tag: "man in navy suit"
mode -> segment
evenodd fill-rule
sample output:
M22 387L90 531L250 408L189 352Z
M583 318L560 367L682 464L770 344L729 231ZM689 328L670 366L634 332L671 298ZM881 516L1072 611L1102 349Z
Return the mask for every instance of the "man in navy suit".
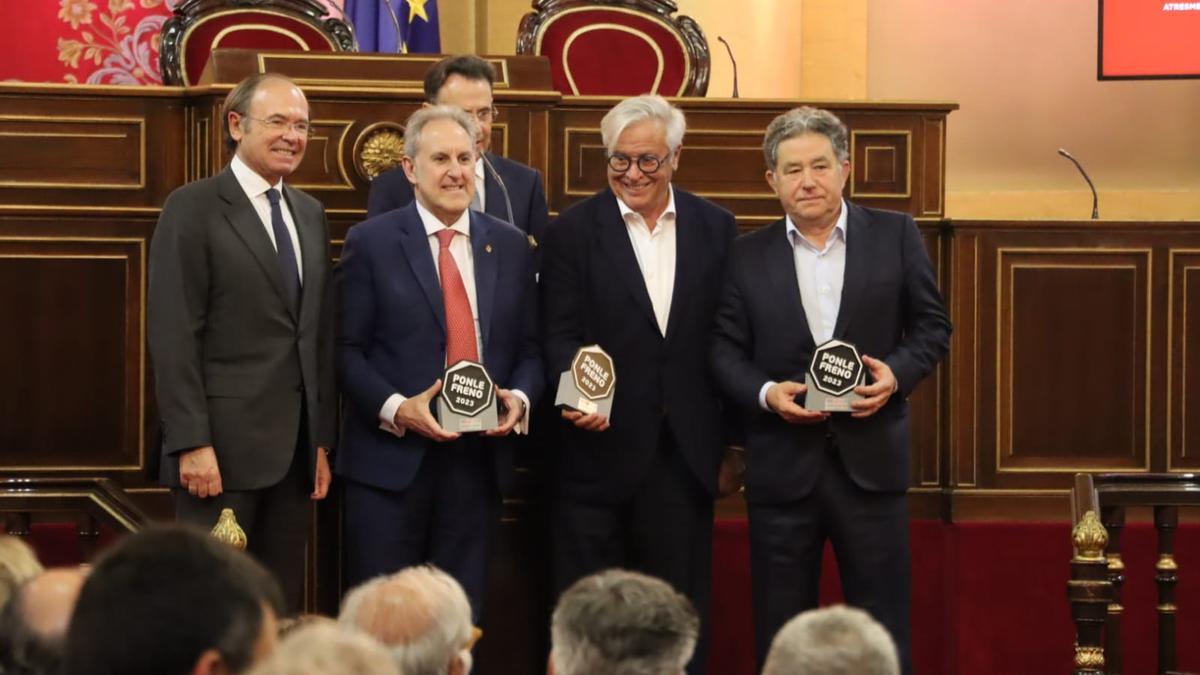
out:
M657 95L622 100L601 121L609 187L568 209L550 226L544 242L541 280L548 374L556 381L581 345L598 344L613 357L617 385L610 417L564 410L561 445L556 454L556 506L552 518L552 556L556 585L560 592L580 578L610 567L626 567L662 578L691 599L702 618L701 638L688 672L703 672L706 657L704 636L710 595L712 517L725 438L721 404L707 362L712 323L728 252L737 229L731 213L670 183L680 159L685 120L682 112Z
M909 482L909 430L907 397L947 352L951 327L920 234L911 216L848 204L841 193L850 170L846 126L828 111L805 107L781 115L768 126L764 142L768 181L782 203L787 217L739 239L734 245L716 324L711 361L722 388L746 416L746 493L750 530L756 652L761 665L774 633L796 613L816 606L823 546L827 538L834 546L846 601L867 610L889 630L897 644L905 673L910 673L910 570L906 492ZM816 346L833 337L856 345L872 380L854 390L864 398L851 404L854 412L831 414L803 409L804 374Z
M464 586L478 617L483 596L488 532L498 510L498 490L513 464L507 434L525 429L528 409L542 391L544 374L538 349L534 265L526 235L505 222L468 209L474 190L472 172L476 159L474 119L455 107L437 106L420 109L407 121L403 167L417 197L411 205L366 220L349 230L336 274L338 309L337 364L347 406L335 473L345 478L345 557L348 586L415 564L431 563L450 573ZM441 427L430 410L446 366L464 358L482 362L497 385L501 425L481 436L460 436Z
M491 143L492 125L498 113L493 102L494 69L488 62L474 54L443 58L426 73L424 88L429 105L448 105L460 108L476 119L479 131L476 139L480 155L473 169L477 197L472 203L472 209L479 210L516 226L537 243L543 235L548 219L546 200L540 176L534 169L488 151ZM413 201L413 190L402 169L398 168L381 174L371 183L368 201L368 218L407 205Z

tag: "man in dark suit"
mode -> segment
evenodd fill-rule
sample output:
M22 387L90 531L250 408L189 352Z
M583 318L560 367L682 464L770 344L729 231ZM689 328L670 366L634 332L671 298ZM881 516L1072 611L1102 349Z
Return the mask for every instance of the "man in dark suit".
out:
M608 188L566 210L550 227L544 241L541 282L548 372L555 382L581 346L597 343L613 357L617 386L610 417L565 410L556 474L557 504L551 520L556 587L561 591L580 578L610 567L632 568L666 580L692 600L706 625L709 605L713 506L725 437L721 404L707 364L712 321L728 251L737 229L731 213L670 183L680 157L685 124L683 113L658 96L642 96L622 101L604 117L600 129L607 152ZM704 628L689 672L703 672L705 657Z
M866 609L893 634L906 672L910 672L910 571L906 498L909 476L908 396L947 352L951 327L920 235L911 216L847 204L841 193L850 170L846 127L830 112L805 107L781 115L768 126L764 143L768 180L785 209L786 218L737 240L731 253L728 276L717 317L711 362L724 391L746 414L746 494L750 527L756 650L761 665L774 633L793 615L817 605L822 549L827 538L834 545L846 602ZM852 403L853 412L832 414L803 409L803 377L815 347L833 337L856 345L872 381L854 389L863 399Z
M477 145L480 153L472 172L477 193L470 208L482 211L519 228L536 244L542 237L548 220L546 200L540 176L534 169L490 152L492 125L498 113L493 102L494 69L487 61L473 54L443 58L426 73L424 88L429 105L448 105L460 108L475 118L478 124ZM413 201L413 189L401 167L379 175L371 184L368 200L368 218L407 205Z
M366 220L349 230L337 272L339 377L348 403L336 472L345 479L345 559L348 585L426 561L451 573L465 588L478 617L483 594L488 531L498 512L498 490L508 479L512 464L511 438L499 438L528 425L527 412L544 387L537 332L534 268L530 246L524 234L507 223L468 209L475 188L472 178L476 157L474 119L455 107L437 106L420 109L407 121L403 167L417 197L411 205ZM496 384L502 425L480 437L446 432L429 410L446 366L464 359L482 362Z
M249 550L280 578L290 610L299 610L303 597L304 552L310 512L307 499L324 499L330 480L327 452L335 437L336 396L333 369L333 316L328 229L322 204L282 181L301 164L310 131L308 103L300 89L284 77L267 74L248 78L228 94L223 109L226 144L235 156L222 173L177 189L166 200L151 243L148 318L148 335L163 433L161 480L172 487L177 519L211 529L223 507L233 508L248 537Z

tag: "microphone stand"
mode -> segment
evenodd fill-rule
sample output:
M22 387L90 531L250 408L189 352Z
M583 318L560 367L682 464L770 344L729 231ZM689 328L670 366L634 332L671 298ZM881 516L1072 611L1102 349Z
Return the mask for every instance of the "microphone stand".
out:
M1066 149L1058 148L1058 154L1071 161L1076 167L1087 183L1092 192L1093 200L1093 205L1091 219L1098 220L1098 197L1097 192L1092 181L1080 163Z

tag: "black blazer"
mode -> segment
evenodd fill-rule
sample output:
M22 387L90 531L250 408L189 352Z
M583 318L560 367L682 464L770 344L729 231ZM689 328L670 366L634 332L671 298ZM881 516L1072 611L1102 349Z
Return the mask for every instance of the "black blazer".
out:
M541 242L548 220L547 204L540 175L537 171L520 163L489 152L487 157L503 180L508 191L512 207L515 226L534 238L534 243ZM398 167L377 176L371 183L368 198L368 218L408 205L414 200L413 189L402 168ZM508 215L503 193L491 173L485 169L485 197L484 212L507 223Z
M328 228L322 204L302 191L284 185L283 194L293 216L299 237L304 282L298 317L286 305L275 250L262 223L229 167L217 175L176 189L166 200L151 242L149 262L148 335L163 437L161 479L166 485L179 486L178 454L185 449L214 445L225 491L256 489L276 484L286 474L296 448L302 406L306 409L309 476L315 472L315 447L334 445L336 402L333 362L333 306Z
M609 188L569 208L549 227L543 245L542 288L547 371L553 392L578 347L596 342L614 358L616 392L608 430L599 433L584 431L562 422L563 442L558 451L558 489L579 499L612 503L629 497L645 474L657 449L663 425L667 425L699 483L713 496L725 437L721 403L707 364L711 326L730 245L737 231L732 213L676 187L677 233L676 275L666 337L661 334L615 195Z
M907 396L948 351L951 327L921 235L910 215L849 205L843 293L833 337L856 344L860 352L886 361L896 377L900 388L883 408L870 417L858 420L839 412L823 424L793 425L759 407L758 395L764 382L791 379L801 383L815 345L808 326L797 282L793 255L784 219L740 238L733 246L726 283L716 321L711 363L722 388L746 414L746 497L750 502L782 502L804 498L815 484L827 444L827 434L832 434L851 477L863 490L902 491L909 485L909 432Z

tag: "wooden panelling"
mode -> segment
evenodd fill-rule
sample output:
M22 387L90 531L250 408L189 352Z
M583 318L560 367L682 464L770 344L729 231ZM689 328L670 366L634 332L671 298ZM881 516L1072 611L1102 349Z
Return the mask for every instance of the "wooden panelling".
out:
M145 394L143 379L145 374L144 323L145 253L143 239L112 237L0 237L0 305L8 316L0 333L0 372L6 373L6 386L0 389L0 448L4 449L5 471L77 470L82 471L139 470L143 467Z
M1168 468L1172 470L1193 471L1200 469L1200 249L1173 249L1169 252L1168 279L1169 288L1167 342L1168 357L1166 367L1168 386Z

